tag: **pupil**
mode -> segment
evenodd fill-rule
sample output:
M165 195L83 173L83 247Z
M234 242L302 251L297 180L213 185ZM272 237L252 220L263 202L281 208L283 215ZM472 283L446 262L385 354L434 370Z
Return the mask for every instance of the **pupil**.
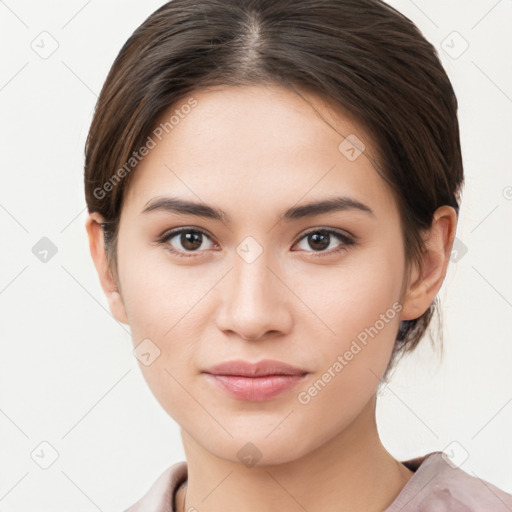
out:
M320 249L324 249L329 246L329 240L328 242L329 235L327 234L321 234L315 233L308 236L310 237L310 242L313 241L312 247L315 248ZM318 244L319 241L320 246L315 247L315 244Z

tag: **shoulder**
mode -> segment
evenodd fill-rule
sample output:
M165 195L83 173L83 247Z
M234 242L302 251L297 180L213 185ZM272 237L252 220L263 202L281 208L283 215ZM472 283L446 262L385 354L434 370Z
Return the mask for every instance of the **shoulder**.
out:
M161 473L157 479L148 490L138 501L128 508L123 512L146 512L150 510L153 512L173 512L172 504L174 494L177 488L187 477L187 463L183 461L174 464Z
M403 512L432 512L436 511L451 512L510 512L512 508L512 496L494 485L480 478L476 474L471 475L453 464L445 453L437 451L417 458L401 462L415 472L386 512L395 512L399 510Z

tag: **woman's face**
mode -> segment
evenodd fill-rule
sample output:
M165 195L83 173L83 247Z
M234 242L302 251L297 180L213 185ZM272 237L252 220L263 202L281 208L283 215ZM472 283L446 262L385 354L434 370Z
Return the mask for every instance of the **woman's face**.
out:
M304 95L338 131L329 126L301 96L280 87L207 88L192 95L197 102L193 108L173 107L162 119L167 121L176 109L181 114L154 139L155 145L140 162L126 195L120 222L117 255L124 320L129 324L144 377L160 404L200 446L219 457L237 462L250 441L269 463L287 462L305 455L341 433L365 410L387 366L399 326L406 275L400 217L391 190L360 151L362 142L370 156L375 149L363 131L345 117L337 117L317 95ZM293 379L241 380L233 383L247 390L233 395L218 385L220 380L205 372L220 363L239 359L254 363L270 358L302 369L306 375ZM156 202L167 198L197 204L178 211ZM337 208L304 207L337 199ZM183 234L164 235L184 227ZM276 380L288 386L276 389ZM225 212L218 219L213 211Z

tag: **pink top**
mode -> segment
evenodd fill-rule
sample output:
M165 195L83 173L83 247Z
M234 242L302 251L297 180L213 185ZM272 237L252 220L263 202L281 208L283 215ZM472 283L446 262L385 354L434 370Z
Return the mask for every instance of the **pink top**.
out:
M486 481L470 475L458 467L453 467L443 452L438 451L401 462L414 473L390 506L383 512L512 512L512 496ZM141 499L123 512L176 512L174 501L176 490L187 477L187 462L178 462L164 471Z

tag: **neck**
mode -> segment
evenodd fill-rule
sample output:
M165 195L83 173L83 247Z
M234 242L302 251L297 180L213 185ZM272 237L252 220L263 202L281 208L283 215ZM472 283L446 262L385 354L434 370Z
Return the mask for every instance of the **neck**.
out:
M359 510L371 512L382 512L391 504L413 474L410 470L391 456L380 442L375 421L375 395L369 402L361 414L349 427L317 449L296 460L280 464L247 467L238 462L218 458L199 445L185 431L181 431L184 448L187 456L188 479L186 487L181 487L176 496L177 511L182 512L189 509L210 512L222 510L236 510L240 512L276 512L292 508L303 509L309 512L345 512Z

